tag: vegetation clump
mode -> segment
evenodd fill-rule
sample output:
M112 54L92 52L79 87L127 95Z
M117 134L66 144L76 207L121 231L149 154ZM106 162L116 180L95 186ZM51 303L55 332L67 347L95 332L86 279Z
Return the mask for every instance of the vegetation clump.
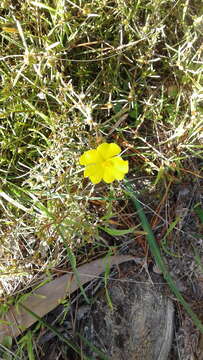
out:
M58 271L72 267L74 259L76 265L107 254L122 251L129 238L136 241L138 253L147 257L147 245L138 219L135 215L122 186L122 179L125 174L132 186L141 196L146 206L153 230L163 238L161 245L162 256L174 257L185 256L181 242L166 241L173 235L184 230L181 215L172 211L176 206L178 199L175 189L183 183L199 187L202 179L202 106L202 57L203 9L200 1L176 0L87 0L58 0L24 1L2 0L0 6L0 36L1 40L0 73L1 78L0 101L0 258L0 294L2 301L23 291L47 276L54 278ZM81 155L104 144L116 144L123 159L117 157L114 176L101 174L96 175L86 168L86 176L92 180L93 184L83 174L80 164L87 165ZM190 249L194 264L190 276L195 275L195 266L199 267L202 250L198 241L200 235L198 229L188 241L186 252ZM190 209L201 222L202 212L201 198L197 196ZM98 184L102 178L106 181Z

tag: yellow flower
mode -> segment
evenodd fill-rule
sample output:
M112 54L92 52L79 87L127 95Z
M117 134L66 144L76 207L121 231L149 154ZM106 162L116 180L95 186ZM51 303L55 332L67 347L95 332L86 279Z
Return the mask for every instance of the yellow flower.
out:
M89 177L92 183L95 184L99 183L103 179L106 183L110 183L116 180L123 180L124 176L128 171L128 161L124 161L120 156L117 156L121 151L120 147L114 143L104 143L99 145L96 149L88 150L80 157L79 161L80 165L85 165L84 173L84 177Z

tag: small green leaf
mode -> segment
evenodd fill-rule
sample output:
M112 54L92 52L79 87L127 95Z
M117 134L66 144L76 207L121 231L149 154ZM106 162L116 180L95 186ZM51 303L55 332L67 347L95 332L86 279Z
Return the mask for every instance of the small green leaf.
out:
M131 233L133 233L135 229L135 227L127 229L125 229L121 230L112 228L104 227L98 227L110 235L115 236L121 236Z

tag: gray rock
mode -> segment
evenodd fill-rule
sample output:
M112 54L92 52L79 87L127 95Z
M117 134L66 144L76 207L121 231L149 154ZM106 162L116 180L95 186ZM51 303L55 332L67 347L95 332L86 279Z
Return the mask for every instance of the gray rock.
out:
M147 283L140 283L138 284L126 281L115 281L109 284L108 292L113 306L112 309L107 299L105 292L99 294L95 303L86 317L80 323L79 333L91 344L95 346L107 356L110 360L164 360L168 359L173 337L173 329L174 309L173 304L170 299L163 295L151 284ZM83 352L93 359L103 359L97 353L83 342Z

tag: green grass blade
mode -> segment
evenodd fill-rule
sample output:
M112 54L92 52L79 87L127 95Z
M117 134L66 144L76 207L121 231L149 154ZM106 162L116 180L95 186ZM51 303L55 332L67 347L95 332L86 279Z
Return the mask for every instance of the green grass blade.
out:
M106 227L99 226L99 228L106 232L108 234L114 236L121 236L131 233L133 233L135 229L135 227L127 229L115 229L105 226Z
M80 334L78 332L77 334L83 342L87 345L95 352L99 355L99 359L104 360L109 360L109 357L108 357L104 354L86 339Z
M141 205L137 198L135 193L130 184L126 181L125 188L127 193L131 199L133 203L139 217L141 221L143 229L147 234L146 236L151 252L155 259L156 263L162 272L164 277L170 288L178 300L182 305L188 314L191 318L198 329L203 333L203 325L199 319L193 311L190 306L185 300L177 288L171 276L168 271L159 249L150 225L148 221Z
M88 298L82 285L80 281L80 277L76 266L76 261L75 256L70 247L67 245L65 237L63 233L63 230L61 225L60 227L59 225L58 230L63 240L64 244L65 245L68 257L69 260L75 276L79 287L84 298L87 303L90 304L90 300Z
M110 295L108 290L108 286L107 288L110 272L111 267L110 263L111 251L108 255L107 253L106 260L105 269L104 278L105 290L107 301L108 304L111 310L113 310L113 306Z
M43 2L35 1L30 2L35 6L40 8L48 10L49 12L55 14L56 12L57 11L53 8L47 5L42 3Z
M80 355L81 354L81 350L78 345L74 344L71 342L59 332L56 328L49 324L41 318L35 313L25 306L26 305L21 304L20 306L24 309L35 318L42 324L47 328L53 332L59 339L65 343L77 353ZM83 358L87 360L91 360L89 358L83 355Z
M28 357L29 360L35 360L35 357L33 347L33 339L32 332L29 330L18 342L18 344L24 346L22 347L26 347L27 351Z
M0 197L4 198L7 201L12 205L17 208L24 211L24 212L28 212L29 210L29 209L25 207L19 202L10 197L10 196L3 191L0 191Z

